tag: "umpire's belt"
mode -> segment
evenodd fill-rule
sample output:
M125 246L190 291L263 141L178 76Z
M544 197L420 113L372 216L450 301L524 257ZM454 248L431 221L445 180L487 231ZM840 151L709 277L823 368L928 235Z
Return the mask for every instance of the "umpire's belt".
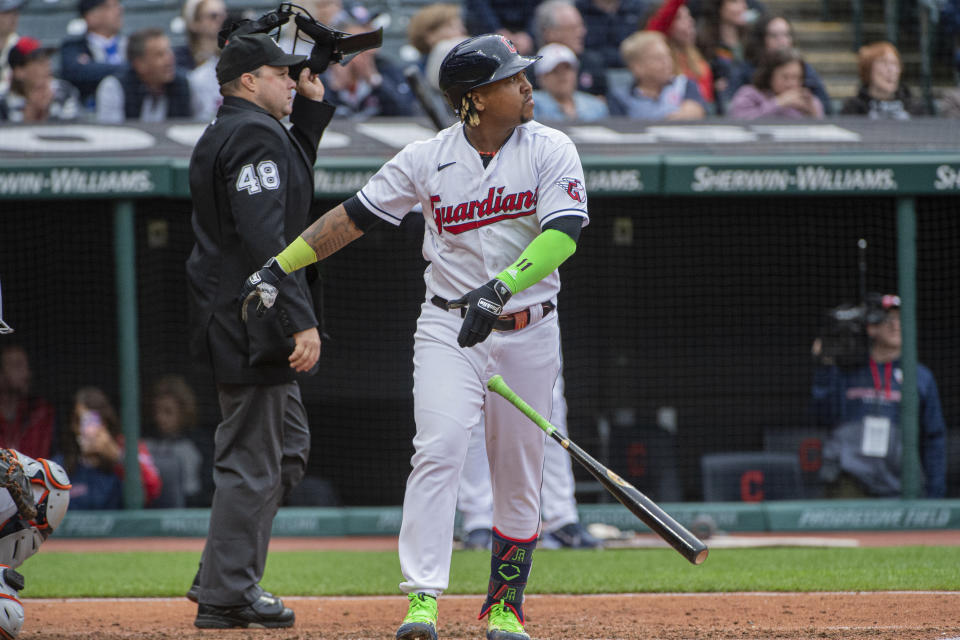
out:
M493 325L493 330L500 331L510 331L524 328L533 322L536 322L545 317L555 309L555 305L550 300L511 314L500 315ZM448 301L438 296L432 296L431 303L444 310L450 310ZM466 306L459 309L461 317L466 316Z

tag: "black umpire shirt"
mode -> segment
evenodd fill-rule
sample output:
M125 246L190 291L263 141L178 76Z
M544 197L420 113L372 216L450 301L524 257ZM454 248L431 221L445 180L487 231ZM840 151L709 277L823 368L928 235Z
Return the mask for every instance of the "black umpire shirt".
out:
M186 265L191 304L191 350L200 363L212 365L216 383L241 384L279 384L295 379L296 372L289 367L288 357L294 348L293 334L319 325L305 268L282 280L276 304L260 318L251 303L246 324L241 321L238 295L244 280L294 240L307 226L313 195L313 168L321 135L334 114L332 105L295 96L289 130L264 109L239 97L226 97L214 121L208 126L195 146L188 170L193 207L192 222L196 243Z

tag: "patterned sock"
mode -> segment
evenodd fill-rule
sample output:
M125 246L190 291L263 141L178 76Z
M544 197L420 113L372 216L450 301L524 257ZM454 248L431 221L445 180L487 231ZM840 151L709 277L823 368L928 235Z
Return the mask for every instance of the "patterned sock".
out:
M513 610L520 622L524 624L523 603L523 594L532 564L532 555L536 546L537 536L527 540L516 540L505 537L494 527L491 560L491 570L487 596L478 619L483 618L494 604L502 601Z

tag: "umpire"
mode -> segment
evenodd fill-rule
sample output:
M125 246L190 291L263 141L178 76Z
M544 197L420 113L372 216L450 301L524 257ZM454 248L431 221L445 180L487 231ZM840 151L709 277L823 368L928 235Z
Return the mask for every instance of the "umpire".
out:
M242 320L237 311L238 284L296 238L307 223L313 195L313 168L320 139L335 110L323 100L325 86L305 67L296 82L288 74L288 67L302 62L306 56L287 54L265 33L232 37L224 48L216 68L223 104L195 146L189 166L195 245L186 265L191 302L191 349L201 363L212 367L223 418L215 434L214 491L208 534L199 570L187 597L199 603L195 625L200 628L291 627L295 613L260 587L274 517L283 497L304 475L311 442L296 374L314 373L322 347L313 297L306 277L285 278L276 307ZM293 125L289 130L280 122L288 114Z

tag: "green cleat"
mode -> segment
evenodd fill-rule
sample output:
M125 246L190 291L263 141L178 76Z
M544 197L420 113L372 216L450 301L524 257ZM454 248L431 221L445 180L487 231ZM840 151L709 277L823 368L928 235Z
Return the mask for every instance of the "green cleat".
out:
M407 594L410 601L408 612L396 634L396 640L437 640L436 624L438 615L436 598L425 593Z
M488 621L487 640L530 640L530 636L524 631L524 627L517 617L512 608L504 605L504 601L493 604L488 613Z

